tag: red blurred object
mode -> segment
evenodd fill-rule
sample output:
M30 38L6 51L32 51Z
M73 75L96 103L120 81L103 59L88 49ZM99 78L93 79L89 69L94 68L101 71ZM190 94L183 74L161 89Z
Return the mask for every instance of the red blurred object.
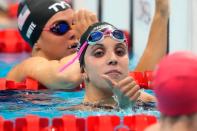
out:
M138 85L139 83L140 87L145 88L147 87L147 82L144 78L144 76L143 72L130 72L130 76L132 76L134 78Z
M21 82L17 82L9 80L7 80L4 78L0 78L0 90L31 90L48 89L42 85L37 81L33 79L29 78L26 78L25 81ZM152 73L152 71L146 71L144 72L130 72L129 74L133 79L134 77L134 79L141 88L149 89L153 89L152 82L153 78ZM82 90L85 86L83 82L81 85L73 90L71 91L78 91Z
M144 129L153 124L157 122L157 120L155 116L144 115L142 114L143 115L125 116L124 117L123 122L120 122L121 117L117 116L111 116L107 115L101 116L89 116L86 118L79 118L73 115L65 115L60 118L53 118L51 124L52 125L49 125L50 121L48 118L43 118L39 116L33 115L28 115L24 117L20 118L16 118L15 121L11 121L5 120L0 116L0 131L144 131Z
M78 118L73 115L65 115L61 118L54 118L52 121L52 127L54 130L61 131L66 131L64 130L73 131L85 131L85 119L83 118Z
M135 131L144 131L144 129L153 124L157 122L157 120L155 116L151 116L145 115L141 114L143 115L126 116L124 118L124 124L129 127L130 130Z
M145 71L144 73L144 77L145 81L147 81L148 90L149 89L153 89L153 71Z
M89 116L87 119L87 130L90 131L114 131L114 130L120 123L120 117L116 116L110 116L106 115L108 116Z
M38 81L34 80L30 78L26 78L25 82L24 82L26 86L26 89L29 90L38 90L39 89L39 85Z
M89 116L86 121L87 121L87 130L90 131L96 131L98 128L98 123L99 119L98 118L100 117L96 116Z
M6 83L6 89L11 89L11 90L16 88L15 82L13 81L7 80Z
M4 123L4 130L9 131L14 131L14 123L12 121L8 120L7 119Z
M3 117L0 116L0 131L14 131L14 123L12 121L8 120L4 120Z
M8 11L8 15L12 18L17 18L17 12L19 4L16 2L17 3L13 3L9 5Z
M17 118L15 124L15 131L46 131L46 130L49 125L49 119L47 118L40 118L39 116L31 115L27 115L26 117L22 118Z
M128 48L129 52L132 47L132 42L130 37L130 33L127 31L123 30L124 33L127 39L128 44Z
M143 72L130 72L129 74L133 79L134 77L134 79L137 83L137 85L138 83L140 87L146 89L153 89L152 83L153 79L153 72L151 71L147 71Z
M3 131L4 127L4 121L3 117L0 116L0 131Z
M38 81L34 80L30 78L26 78L24 82L17 82L9 80L7 80L4 78L0 78L0 90L36 90L40 89L40 85L39 85Z
M17 82L10 80L6 80L6 78L0 78L0 90L36 90L34 91L38 90L47 89L47 88L36 80L35 80L31 78L27 77L23 82ZM83 89L85 87L77 87L74 89L69 91L79 91Z
M100 116L99 119L99 124L98 131L114 131L115 127L119 125L120 123L120 118L117 116Z
M138 83L140 87L146 89L153 89L152 80L153 82L153 71L146 71L144 72L130 72L129 74L133 79L134 77L134 79L137 83L137 85Z
M16 53L26 51L26 52L30 52L31 50L31 48L28 43L25 42L21 36L17 29L3 29L5 30L0 30L0 52L7 53Z
M4 78L0 78L0 90L6 90L6 79Z

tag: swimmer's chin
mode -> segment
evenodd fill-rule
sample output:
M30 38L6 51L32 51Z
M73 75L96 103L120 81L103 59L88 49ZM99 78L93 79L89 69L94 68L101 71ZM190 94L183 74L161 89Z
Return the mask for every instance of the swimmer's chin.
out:
M122 76L118 74L109 74L106 76L108 76L116 82L120 81L122 78Z
M110 70L104 73L104 74L111 78L112 79L116 81L117 81L121 80L122 74L120 71L116 70Z

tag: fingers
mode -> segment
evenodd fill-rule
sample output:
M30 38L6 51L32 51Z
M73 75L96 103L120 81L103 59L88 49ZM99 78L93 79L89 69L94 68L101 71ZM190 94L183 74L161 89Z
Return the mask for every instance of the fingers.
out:
M116 87L118 87L120 91L121 91L123 95L127 97L130 101L136 101L137 99L140 95L140 90L139 92L140 88L138 84L137 86L137 84L132 78L128 76L129 77L127 77L118 83Z
M130 90L130 89L136 85L135 81L132 82L125 86L121 88L120 89L123 94L124 94Z
M132 82L135 82L132 77L129 76L119 82L118 85L118 86L123 87L127 85Z
M130 97L130 101L137 101L141 95L141 92L139 90L134 96Z
M92 23L97 23L98 22L98 18L96 14L92 12L90 12L90 19Z
M129 76L122 80L118 82L115 81L108 76L106 75L102 75L102 76L110 85L111 86L115 88L113 89L118 89L119 91L117 92L119 92L125 96L125 98L131 101L136 101L140 95L140 90L139 92L140 88L139 85L137 85L135 81Z
M85 16L86 10L85 9L81 9L78 13L78 22L85 22Z
M124 85L120 86L120 89L123 94L125 94L127 92L136 85L137 85L135 81L133 79L132 81L128 81L128 83L124 83Z
M84 19L89 26L92 22L91 21L90 15L92 13L90 11L86 11L84 14Z
M111 87L113 87L117 86L117 82L116 82L110 78L110 77L106 75L102 75L102 76L108 83Z
M98 19L95 13L88 11L85 13L85 19L88 24L88 25L92 25L94 23L98 22Z
M78 11L74 14L73 23L75 28L74 28L76 31L78 36L76 37L80 38L82 34L86 31L88 27L94 23L98 22L97 16L93 13L87 10L83 9L82 9Z
M140 88L137 84L133 89L126 93L126 95L129 99L131 101L136 101L137 100L141 93L139 90L140 90Z

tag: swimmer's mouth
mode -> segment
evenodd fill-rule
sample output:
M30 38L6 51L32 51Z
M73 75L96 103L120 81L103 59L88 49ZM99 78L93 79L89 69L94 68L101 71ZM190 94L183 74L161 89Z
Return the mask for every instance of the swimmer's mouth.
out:
M76 49L77 48L77 44L73 44L75 45L71 45L67 48L70 49Z
M105 74L109 75L110 74L119 75L123 74L119 71L117 70L111 70L105 73Z

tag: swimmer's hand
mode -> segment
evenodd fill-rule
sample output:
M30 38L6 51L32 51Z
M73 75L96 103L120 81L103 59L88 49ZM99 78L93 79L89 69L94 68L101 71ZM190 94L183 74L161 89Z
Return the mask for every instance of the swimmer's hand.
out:
M106 75L102 75L102 76L109 84L111 88L112 86L112 90L115 96L117 96L117 98L119 106L124 108L130 106L130 104L136 101L140 95L140 89L139 85L137 85L135 81L129 76L118 82L115 81L108 76Z
M80 39L82 34L86 31L89 26L99 21L98 20L98 19L95 13L89 11L85 9L81 9L75 13L74 16L73 20L73 24L72 28L76 31L76 35L78 39Z

